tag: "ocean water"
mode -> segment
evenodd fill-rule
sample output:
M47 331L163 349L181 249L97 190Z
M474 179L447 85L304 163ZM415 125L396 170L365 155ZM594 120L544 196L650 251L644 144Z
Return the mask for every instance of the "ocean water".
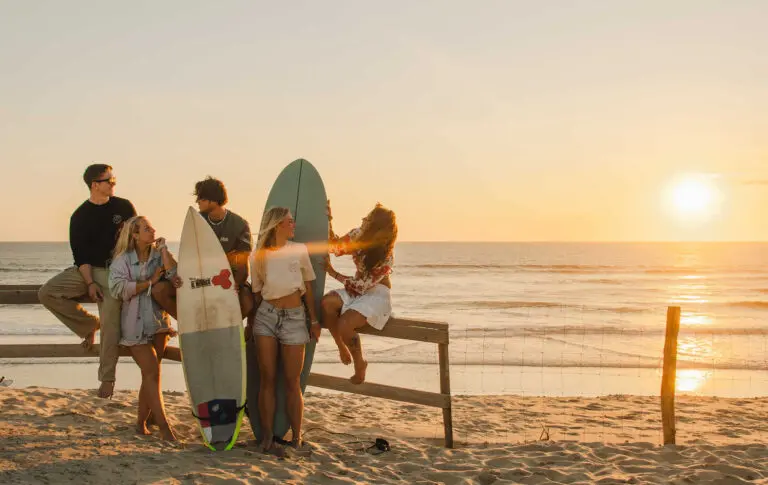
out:
M717 376L746 380L747 394L768 395L768 244L754 243L399 243L396 248L393 298L395 316L446 322L450 325L452 373L467 377L463 387L479 393L515 392L517 384L510 382L509 375L564 375L563 369L578 369L578 375L657 376L662 362L666 308L671 305L682 307L678 369L693 376L688 390L695 391ZM0 284L40 284L72 262L67 243L0 243ZM0 306L0 343L75 342L76 338L41 306ZM372 366L390 366L401 375L438 362L434 345L365 336L365 352ZM315 362L321 365L336 363L336 353L329 335L321 340ZM542 380L542 394L559 394L561 390L547 386L567 386L568 379ZM349 258L340 258L334 263L341 272L352 272ZM340 286L329 278L326 290ZM485 379L496 374L507 377Z

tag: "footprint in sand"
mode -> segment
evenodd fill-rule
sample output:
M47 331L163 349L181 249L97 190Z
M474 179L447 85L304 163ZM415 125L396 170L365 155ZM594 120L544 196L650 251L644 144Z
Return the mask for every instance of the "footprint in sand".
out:
M606 408L605 406L599 403L591 403L586 406L582 409L593 410L602 410Z

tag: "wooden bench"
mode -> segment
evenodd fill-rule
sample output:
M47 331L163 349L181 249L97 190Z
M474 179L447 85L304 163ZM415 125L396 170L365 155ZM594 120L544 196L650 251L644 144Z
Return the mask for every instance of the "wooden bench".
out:
M370 327L364 327L358 331L364 334L437 344L439 360L440 392L436 393L391 386L368 382L356 386L345 378L313 373L309 375L308 385L316 387L427 406L441 408L443 413L445 447L453 448L453 438L449 362L448 348L449 342L448 324L434 322L397 318L391 318L383 330L379 331ZM98 344L88 352L78 344L0 344L0 359L27 358L98 357ZM37 295L40 285L0 285L0 304L40 304ZM164 356L169 360L181 361L179 348L169 346ZM129 356L129 350L121 347L120 356Z

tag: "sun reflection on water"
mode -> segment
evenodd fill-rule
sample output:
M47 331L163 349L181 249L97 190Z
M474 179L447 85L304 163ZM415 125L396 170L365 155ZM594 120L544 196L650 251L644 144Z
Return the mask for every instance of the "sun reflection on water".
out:
M714 361L719 357L719 353L713 347L713 343L710 339L693 336L687 336L680 339L678 343L678 362L685 361L703 364ZM681 392L692 392L700 390L703 385L712 375L712 370L690 369L678 369L676 377L676 389Z
M712 372L707 370L689 369L677 370L676 383L676 390L682 392L693 392L699 390L703 385L711 376Z
M682 358L696 359L697 361L701 361L702 359L709 360L715 356L713 350L711 340L693 336L687 336L681 338L678 343L678 355Z
M705 325L709 325L713 324L713 320L712 316L706 314L702 314L691 312L687 312L683 311L681 315L681 326L690 325L694 326Z
M701 275L688 275L680 277L684 281L675 283L669 286L668 291L670 295L669 302L675 304L702 304L709 303L708 294L711 287L704 281L698 281L694 282L689 280L699 280L703 278Z

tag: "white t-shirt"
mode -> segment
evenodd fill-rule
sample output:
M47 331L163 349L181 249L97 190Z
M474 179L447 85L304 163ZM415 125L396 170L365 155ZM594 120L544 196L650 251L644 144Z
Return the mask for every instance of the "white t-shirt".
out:
M275 250L267 250L265 266L266 281L262 281L254 270L256 250L251 253L250 258L252 281L252 291L256 293L261 292L263 300L272 300L289 295L299 290L303 296L306 291L304 282L315 280L316 276L311 265L306 244L287 241L283 247Z

